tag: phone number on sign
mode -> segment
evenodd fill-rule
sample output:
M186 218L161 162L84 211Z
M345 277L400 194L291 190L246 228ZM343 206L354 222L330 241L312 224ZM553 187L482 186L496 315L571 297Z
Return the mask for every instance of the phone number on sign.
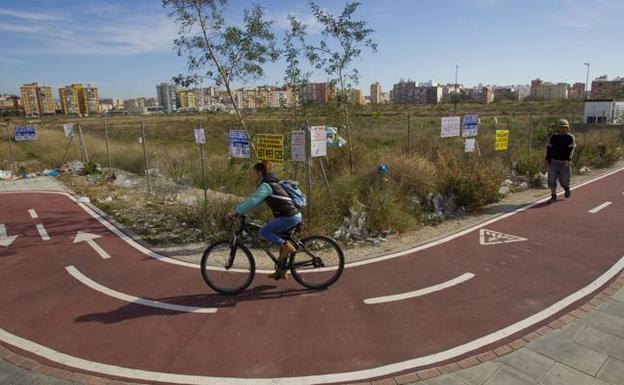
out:
M258 154L258 158L265 160L282 161L283 161L283 150L269 149L260 148L257 150Z

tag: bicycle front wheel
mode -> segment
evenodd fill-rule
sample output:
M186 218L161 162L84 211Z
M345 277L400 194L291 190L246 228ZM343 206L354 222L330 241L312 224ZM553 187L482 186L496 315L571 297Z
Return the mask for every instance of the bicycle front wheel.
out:
M241 244L232 244L232 240L224 240L213 243L204 251L201 262L201 271L204 281L214 290L223 294L235 294L240 292L247 288L253 280L255 273L255 263L252 255L249 249L245 246Z
M301 244L299 248L290 258L291 272L294 279L300 284L305 287L313 289L325 289L338 280L344 268L344 255L342 250L336 241L328 237L320 236L312 236L304 238L300 242Z

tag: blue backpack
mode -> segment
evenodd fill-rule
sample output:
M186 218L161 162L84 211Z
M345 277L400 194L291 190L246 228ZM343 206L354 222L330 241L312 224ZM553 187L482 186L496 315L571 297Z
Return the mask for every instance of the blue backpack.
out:
M306 196L299 188L299 184L297 181L287 180L283 180L278 183L284 189L291 199L294 205L298 209L303 209L306 205Z

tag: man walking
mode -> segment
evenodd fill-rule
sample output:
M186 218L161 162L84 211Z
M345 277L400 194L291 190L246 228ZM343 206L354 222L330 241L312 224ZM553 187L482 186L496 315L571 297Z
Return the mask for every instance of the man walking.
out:
M558 132L551 136L546 147L546 164L548 168L548 185L551 190L551 199L547 202L550 204L557 200L556 188L557 190L557 180L564 189L566 198L569 198L571 194L570 187L570 177L571 169L570 165L573 155L574 149L576 145L574 136L568 132L569 128L569 122L564 119L560 119L558 127Z

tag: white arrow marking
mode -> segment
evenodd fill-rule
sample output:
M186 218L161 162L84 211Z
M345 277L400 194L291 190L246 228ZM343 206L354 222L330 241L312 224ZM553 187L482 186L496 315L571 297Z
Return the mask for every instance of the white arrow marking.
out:
M134 296L116 291L100 284L87 277L73 266L68 266L66 269L70 275L82 283L91 288L106 295L113 297L126 302L173 311L193 313L213 313L217 312L217 308L206 308L173 304Z
M32 219L37 219L38 217L38 215L34 209L28 209L28 213L29 213Z
M13 241L19 236L17 235L9 237L8 236L6 229L5 224L0 224L0 246L2 246L6 247L10 246Z
M40 224L36 224L36 227L43 241L47 241L51 239L45 229L44 225L39 223Z
M102 258L107 259L112 257L93 240L101 237L97 235L79 231L76 235L74 239L73 243L85 242L95 250Z
M466 273L448 281L432 286L414 291L399 294L363 299L364 304L376 304L402 300L422 296L449 288L469 280L473 278L476 275L472 273Z
M484 245L503 244L523 241L527 241L529 239L513 235L507 234L485 229L480 229L480 244Z

